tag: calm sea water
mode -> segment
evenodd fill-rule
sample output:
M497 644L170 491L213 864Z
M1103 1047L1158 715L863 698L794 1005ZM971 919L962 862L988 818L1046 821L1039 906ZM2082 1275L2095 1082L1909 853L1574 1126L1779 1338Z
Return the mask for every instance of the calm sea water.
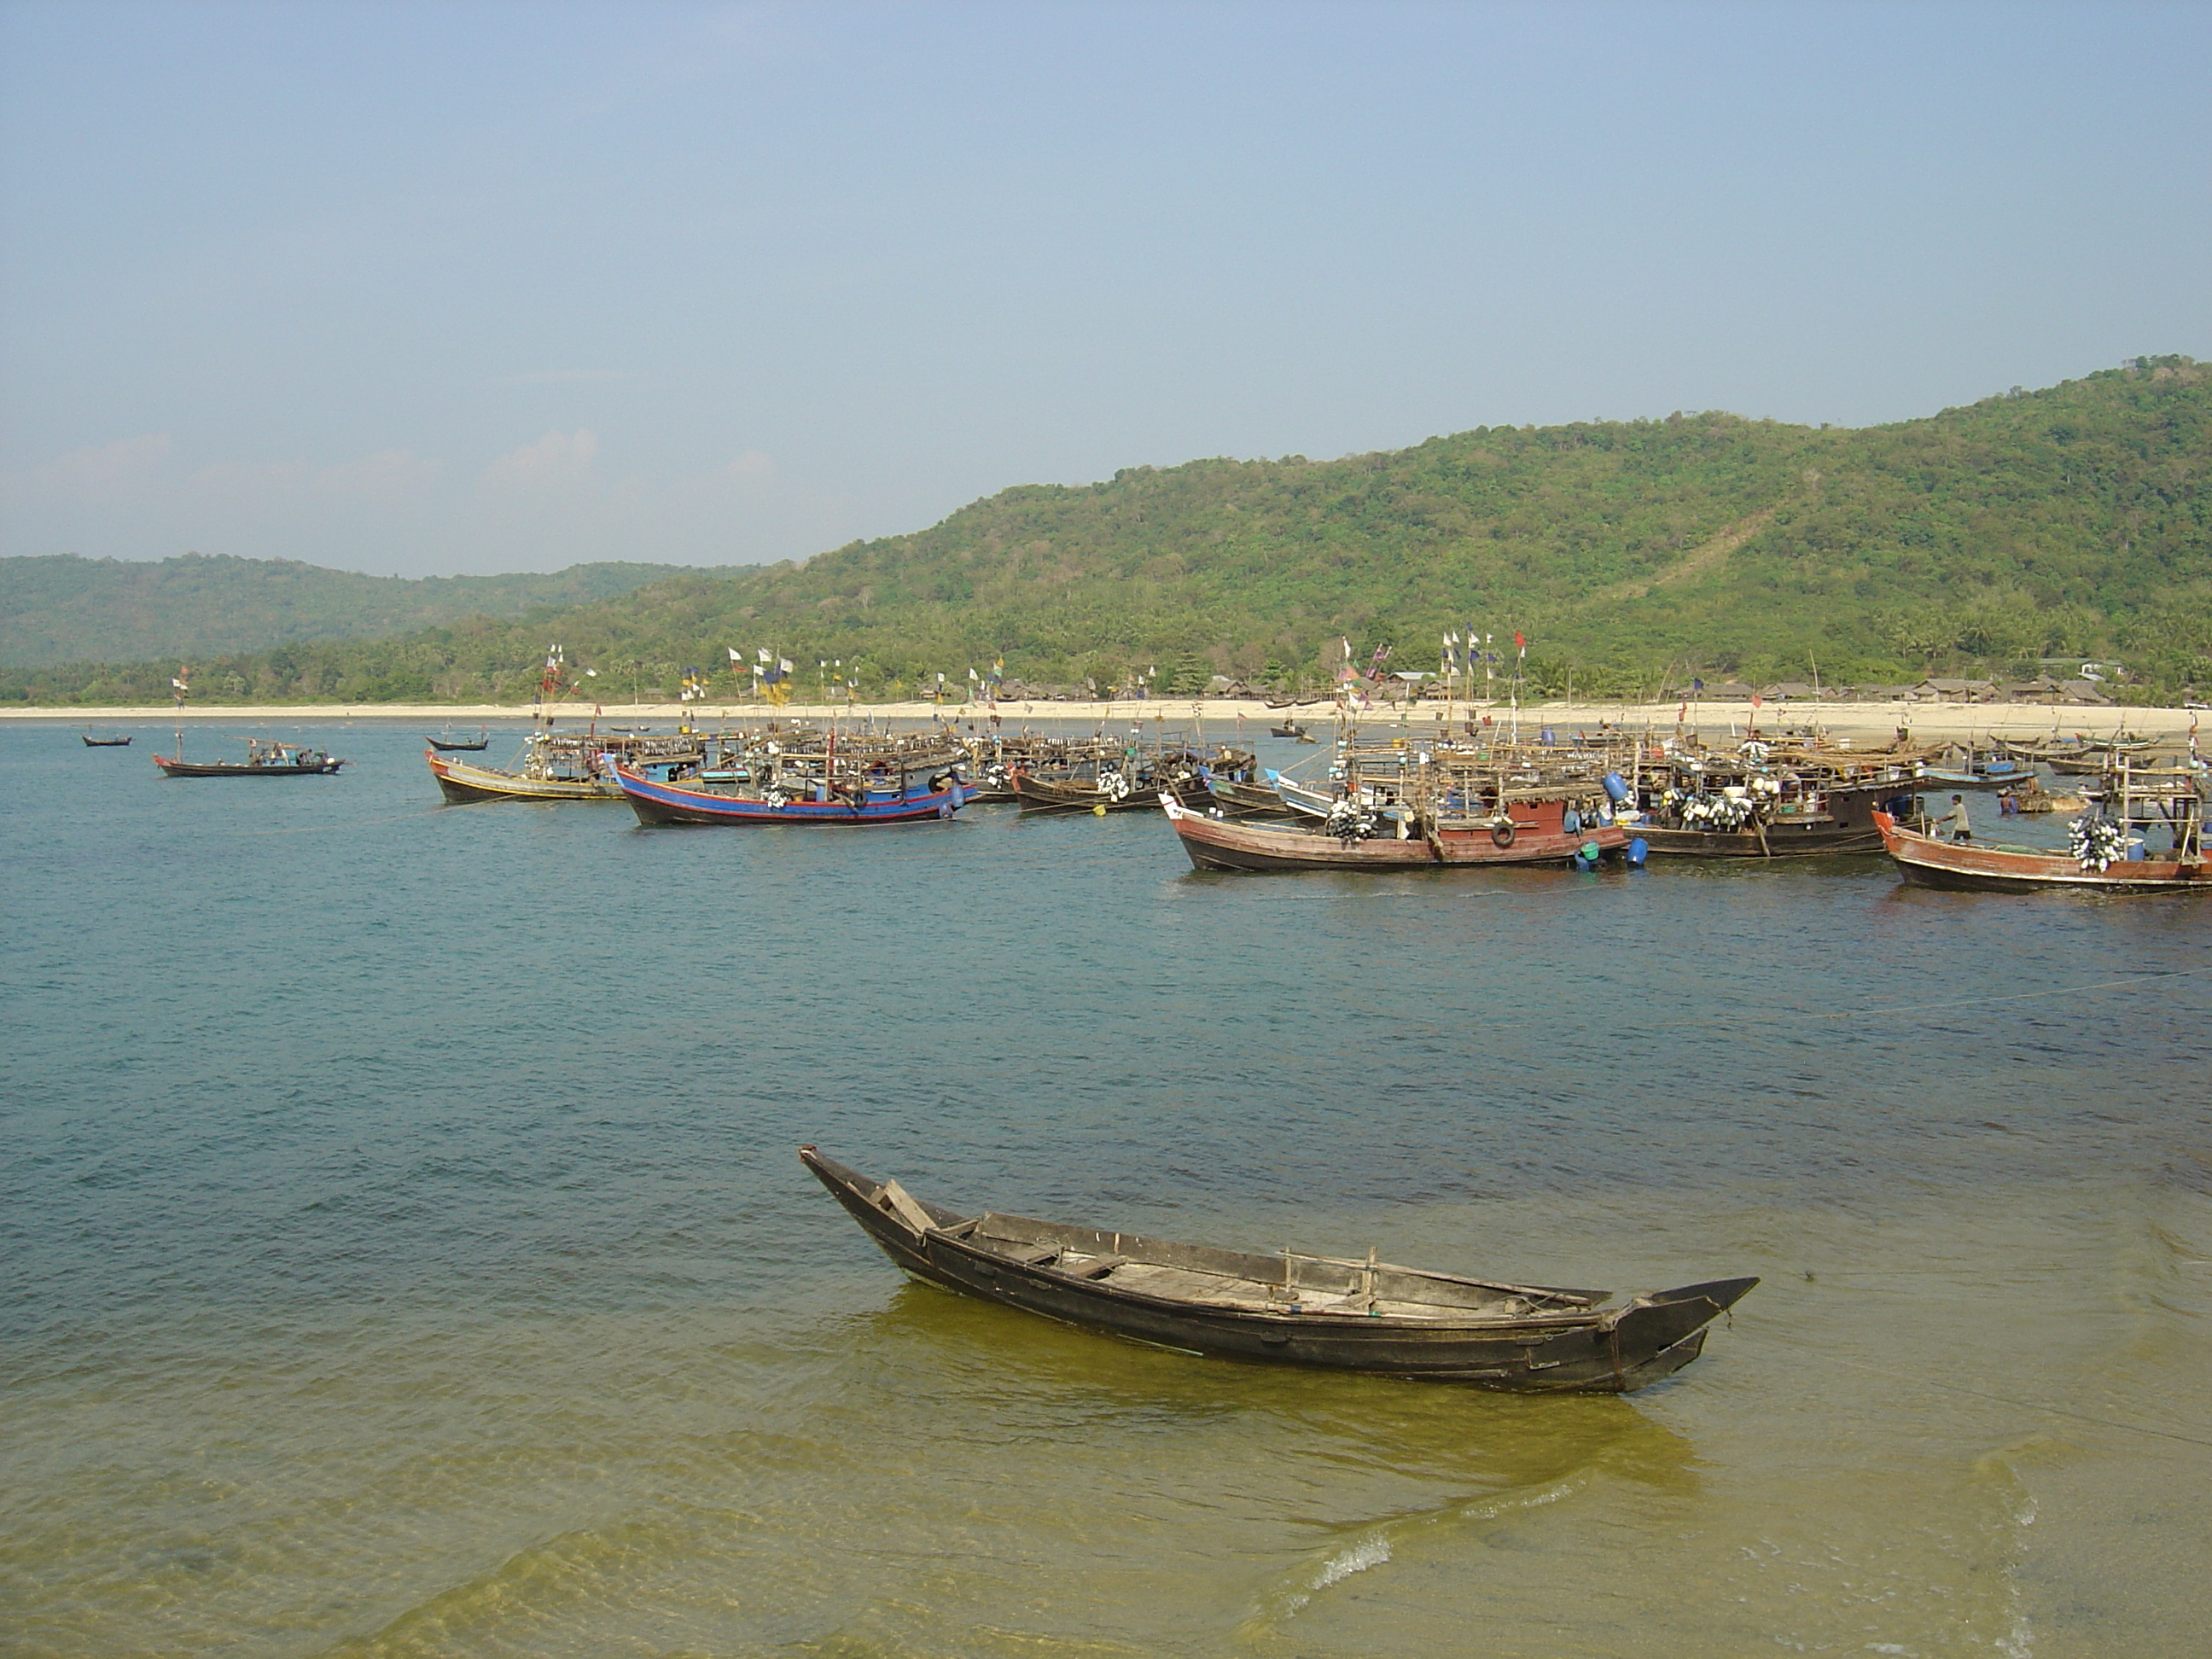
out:
M63 726L0 729L6 1030L0 1200L0 1648L23 1655L1624 1655L1823 1653L2199 1656L2212 1647L2202 1569L2212 1520L2212 912L2202 902L1956 896L1902 890L1884 861L1607 874L1200 877L1152 816L1019 821L1009 810L871 834L641 830L622 807L441 807L410 727L286 727L357 762L337 779L164 783L150 750L85 750ZM1492 1275L1636 1289L1751 1272L1766 1279L1680 1378L1627 1400L1529 1399L1200 1361L1099 1339L905 1283L800 1169L806 1141L933 1198L1227 1243L1360 1252Z

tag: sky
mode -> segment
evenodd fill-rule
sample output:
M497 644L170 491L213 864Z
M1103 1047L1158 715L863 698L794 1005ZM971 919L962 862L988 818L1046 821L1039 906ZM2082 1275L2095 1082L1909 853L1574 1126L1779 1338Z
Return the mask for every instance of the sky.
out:
M1679 408L1851 426L1899 420L2158 353L2212 356L2212 6L2188 5L1273 3L714 4L0 0L0 554L160 559L191 550L407 575L555 569L587 559L751 564L925 526L997 489L1203 458L1362 453L1479 426L1662 416Z

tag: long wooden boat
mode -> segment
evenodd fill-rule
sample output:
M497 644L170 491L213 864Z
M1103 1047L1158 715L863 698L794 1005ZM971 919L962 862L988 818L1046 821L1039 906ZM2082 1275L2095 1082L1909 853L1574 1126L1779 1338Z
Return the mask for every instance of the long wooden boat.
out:
M1649 823L1636 824L1632 833L1644 839L1654 855L1704 857L1780 858L1809 856L1880 855L1886 846L1873 817L1887 804L1913 801L1911 785L1888 782L1850 787L1833 787L1819 793L1820 810L1755 817L1735 830L1671 827Z
M458 804L497 801L582 802L621 802L624 798L622 791L611 779L601 776L532 775L524 771L502 770L451 759L428 750L424 757L445 799Z
M1169 788L1186 800L1204 805L1212 799L1207 763L1198 752L1188 749L1150 748L1136 754L1098 753L1077 765L1047 774L1023 767L1012 772L1008 781L1023 811L1035 812L1114 812L1149 811L1159 789ZM1231 772L1250 765L1249 756L1217 755L1214 760Z
M896 1181L878 1182L805 1146L800 1159L891 1261L915 1279L1073 1324L1186 1353L1446 1382L1514 1392L1632 1393L1677 1371L1700 1354L1710 1323L1757 1285L1756 1277L1714 1280L1617 1301L1610 1291L1514 1284L1385 1263L1283 1252L1249 1253L999 1213L965 1214L912 1196Z
M905 823L951 817L968 800L969 790L949 769L924 779L896 778L879 785L858 780L812 791L817 799L769 787L740 793L735 788L707 788L674 781L657 781L619 762L611 768L612 777L642 824L755 826L800 823L860 826Z
M83 745L87 747L112 747L129 746L132 741L131 734L118 734L111 731L104 734L96 736L90 732L81 734Z
M179 757L152 757L155 764L168 778L276 777L335 775L347 763L345 760L331 757L320 750L257 739L250 741L248 758L243 762L204 763L188 762Z
M428 750L424 757L445 799L457 804L498 801L620 803L625 797L612 778L608 757L625 760L642 769L699 767L706 763L710 736L686 730L659 736L629 731L600 732L595 727L581 732L531 731L513 763L505 769L452 758Z
M1887 812L1875 815L1888 854L1906 881L1928 887L1972 890L2017 891L2061 889L2118 893L2144 893L2212 890L2212 875L2204 860L2199 824L2185 826L2183 849L2161 859L2118 860L2100 869L2063 852L2045 852L1942 840L1900 827Z
M1106 785L1077 776L1046 776L1018 769L1009 775L1009 785L1024 811L1054 812L1095 811L1115 812L1150 810L1151 799L1146 791L1133 786L1121 775L1109 771Z
M1420 820L1418 834L1412 821L1380 817L1367 837L1342 836L1310 823L1267 824L1212 817L1163 793L1158 800L1196 869L1212 871L1261 872L1486 866L1566 862L1585 846L1595 845L1601 856L1617 859L1627 852L1632 832L1609 823L1568 831L1563 827L1564 802L1513 800L1497 821ZM1402 840L1395 834L1401 821L1410 831Z
M488 749L489 741L489 733L481 728L476 741L463 741L453 739L449 727L445 737L426 736L425 740L434 750L443 752L483 752Z

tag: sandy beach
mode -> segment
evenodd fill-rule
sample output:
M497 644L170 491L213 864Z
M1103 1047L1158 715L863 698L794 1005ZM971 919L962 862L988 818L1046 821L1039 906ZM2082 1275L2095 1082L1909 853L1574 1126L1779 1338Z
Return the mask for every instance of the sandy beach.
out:
M878 725L926 726L934 720L981 726L995 713L1003 728L1048 723L1112 724L1130 720L1225 731L1261 730L1291 715L1319 733L1335 721L1335 710L1328 703L1276 710L1256 700L1159 700L1066 702L811 704L795 702L780 708L753 702L695 705L560 702L552 709L557 724L624 726L691 721L708 727L865 718ZM1910 702L1767 703L1755 710L1746 702L1703 702L1690 707L1684 723L1710 738L1758 730L1767 735L1811 728L1839 739L1887 741L1902 726L1921 739L2085 733L2104 737L2123 728L2142 735L2181 738L2195 730L2203 711L2185 708ZM234 705L194 702L184 713L187 721L255 724L372 720L466 729L528 721L533 705L426 705L386 704ZM1671 732L1683 706L1678 702L1632 704L1556 702L1522 704L1517 717L1526 738L1548 726L1562 737L1577 730L1594 734L1600 725ZM121 708L0 709L0 719L97 726L174 721L176 711L164 704ZM1448 716L1442 702L1423 702L1406 709L1380 705L1358 715L1363 728L1400 725L1431 728ZM1496 726L1510 726L1516 713L1508 704L1454 702L1448 715L1453 726L1488 716Z

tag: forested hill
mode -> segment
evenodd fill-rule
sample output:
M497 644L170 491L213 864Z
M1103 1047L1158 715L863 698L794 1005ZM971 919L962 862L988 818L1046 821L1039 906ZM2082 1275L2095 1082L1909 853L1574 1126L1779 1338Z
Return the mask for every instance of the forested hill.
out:
M1111 683L1156 665L1177 690L1218 670L1250 678L1318 679L1346 635L1360 653L1393 644L1395 666L1433 666L1446 628L1526 633L1539 680L1575 665L1580 686L1601 694L1676 671L1869 679L2057 655L2113 656L2167 686L2212 684L2212 371L2185 358L2157 358L1891 426L1814 429L1709 412L1631 422L1476 429L1391 453L1131 468L1093 486L1012 488L917 533L851 544L796 566L678 576L527 626L474 622L398 640L242 659L222 671L257 698L523 696L549 638L614 684L673 685L679 668L697 664L731 685L726 646L795 659L862 659L862 694L878 695L1005 659L1009 672L1035 680ZM0 684L6 696L122 697L159 692L151 665Z
M0 558L0 662L13 667L254 652L293 641L384 638L472 616L507 618L620 596L685 567L629 563L585 563L553 574L419 579L378 578L293 562L189 554L157 562L133 562L66 556Z

